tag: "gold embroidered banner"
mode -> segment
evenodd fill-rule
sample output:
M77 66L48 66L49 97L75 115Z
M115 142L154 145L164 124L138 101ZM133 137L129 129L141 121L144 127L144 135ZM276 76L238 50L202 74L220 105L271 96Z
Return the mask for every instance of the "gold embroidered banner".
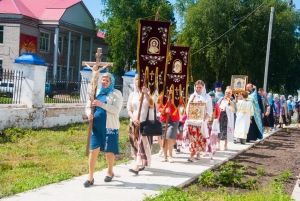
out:
M190 57L190 47L171 46L170 49L171 58L169 62L168 61L168 66L166 76L166 82L163 101L163 105L165 105L167 101L167 97L168 91L172 85L172 102L177 109L180 105L185 105L186 102L188 97L188 85Z
M148 89L150 90L150 94L153 95L156 89L160 93L164 91L164 86L166 77L165 73L168 63L168 59L170 43L170 22L154 21L144 20L140 20L139 23L138 36L137 59L137 66L139 77L141 78L139 81L139 88L143 87L144 81L144 76L147 69L149 75L148 82Z

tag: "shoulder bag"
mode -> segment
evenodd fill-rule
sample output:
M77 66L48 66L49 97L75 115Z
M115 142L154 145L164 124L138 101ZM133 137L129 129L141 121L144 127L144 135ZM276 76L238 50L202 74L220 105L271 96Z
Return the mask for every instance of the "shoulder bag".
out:
M154 104L154 120L149 120L149 112L150 108L149 106L146 120L140 123L140 132L142 135L143 136L158 136L162 135L162 129L161 122L156 119L156 108Z

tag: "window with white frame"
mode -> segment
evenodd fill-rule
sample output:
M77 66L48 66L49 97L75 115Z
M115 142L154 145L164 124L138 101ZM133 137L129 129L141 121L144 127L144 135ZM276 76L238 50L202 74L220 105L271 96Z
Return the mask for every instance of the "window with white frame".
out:
M3 43L4 35L4 26L0 26L0 44Z
M58 45L59 53L61 54L63 51L63 37L61 36L60 35Z
M75 39L72 39L71 42L71 55L75 55Z
M39 46L40 50L45 51L49 51L50 49L50 34L45 32L41 32L40 35L40 41Z

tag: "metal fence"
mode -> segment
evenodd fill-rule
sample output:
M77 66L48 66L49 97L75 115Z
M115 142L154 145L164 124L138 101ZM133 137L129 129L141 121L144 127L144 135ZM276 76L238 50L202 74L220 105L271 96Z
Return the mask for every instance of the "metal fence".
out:
M81 81L55 80L46 80L45 87L45 103L84 103L86 102L88 86L89 82L87 81Z
M23 72L19 71L10 70L6 70L0 69L0 104L19 104L21 103L20 99L21 95L21 91L22 83L24 78L23 76Z
M57 80L52 80L48 79L50 80L46 80L45 87L45 96L44 103L86 103L88 94L88 90L89 82L87 81L79 81ZM24 80L23 72L16 71L12 70L6 70L0 69L0 104L21 104L21 92L22 84ZM115 88L122 92L123 86L121 85L115 85Z
M88 99L88 88L89 82L87 81L75 81L59 80L61 81L53 80L47 80L45 86L45 103L85 103ZM121 91L122 93L122 85L115 85L115 88Z

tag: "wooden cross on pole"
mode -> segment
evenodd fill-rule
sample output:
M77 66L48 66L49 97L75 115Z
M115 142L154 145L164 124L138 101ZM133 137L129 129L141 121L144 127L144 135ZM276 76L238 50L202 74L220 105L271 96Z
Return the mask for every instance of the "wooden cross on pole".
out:
M113 67L113 63L107 62L101 62L102 56L102 48L97 48L97 53L95 54L96 62L86 61L82 61L82 66L86 66L86 64L90 66L98 65L96 66L100 67L98 66L104 66L108 64L110 64L111 67Z
M99 76L100 75L100 71L106 68L107 67L113 67L113 63L105 62L101 62L102 54L102 48L97 48L97 53L95 54L96 62L86 61L82 61L82 66L86 66L90 69L92 70L92 74L91 85L90 100L91 106L91 114L94 114L94 107L92 106L92 102L96 99L96 95ZM88 135L86 147L86 156L89 156L90 138L92 130L93 120L90 120L89 122ZM102 67L102 68L99 67L103 66ZM89 67L92 66L94 67Z

